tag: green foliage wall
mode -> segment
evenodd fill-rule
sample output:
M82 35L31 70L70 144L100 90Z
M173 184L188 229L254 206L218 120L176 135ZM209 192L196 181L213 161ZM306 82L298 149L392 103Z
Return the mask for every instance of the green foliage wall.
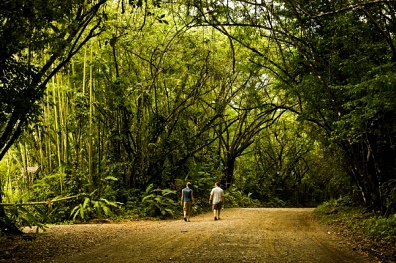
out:
M373 11L389 12L381 4L365 7L359 11L346 7L343 12L325 15L341 4L295 3L315 17L309 20L293 8L293 2L279 2L283 5L264 3L254 13L246 13L242 2L229 9L211 2L213 8L219 8L216 18L206 12L208 7L191 4L194 12L184 14L185 6L173 4L165 7L151 6L146 9L135 6L122 6L121 11L110 3L102 21L101 34L85 45L62 70L50 78L42 101L34 106L43 114L37 115L2 162L1 181L4 199L10 202L39 201L70 195L79 197L55 208L60 213L50 220L63 220L72 217L84 220L97 216L112 216L131 210L142 216L175 216L180 192L186 181L192 181L197 197L197 210L205 210L208 195L214 181L221 181L233 205L296 206L313 206L325 200L347 194L356 197L363 194L368 205L389 213L394 210L394 184L395 152L393 148L395 115L392 45L382 33L393 30L384 26L383 32L368 22L371 18L383 25L384 18ZM37 174L22 173L28 167L41 167ZM247 22L242 26L229 27L229 22Z
M385 197L380 193L391 191L388 184L395 179L394 120L394 65L396 54L394 44L394 17L395 7L393 2L329 1L267 1L256 4L240 1L224 4L217 2L204 3L190 2L203 25L213 26L234 41L242 45L253 53L252 61L257 65L269 70L271 76L275 79L276 89L283 98L280 103L291 112L298 115L297 120L307 125L313 125L315 132L311 133L312 138L334 148L345 171L358 189L367 208L386 214L394 212L393 205L387 205L389 196Z

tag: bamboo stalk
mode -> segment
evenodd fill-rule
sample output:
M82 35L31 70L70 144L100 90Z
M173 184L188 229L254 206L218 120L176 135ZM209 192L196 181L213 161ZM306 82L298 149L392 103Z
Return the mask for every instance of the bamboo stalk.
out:
M51 122L50 121L50 108L49 99L50 101L49 94L49 90L47 91L46 100L46 105L44 113L46 113L45 120L46 118L47 137L46 135L47 139L44 141L48 142L46 144L46 149L47 153L46 154L48 157L47 162L48 160L48 173L52 172L51 152L51 147L50 132L51 131L50 126Z
M60 135L59 137L60 141L59 148L59 155L60 155L59 159L62 161L64 161L64 146L62 133L63 135L64 133L63 129L64 125L64 115L63 110L64 106L63 99L63 75L59 73L56 75L58 75L57 80L58 78L58 90L57 88L58 94L57 93L58 98L58 102L59 120L59 126L60 132L59 130Z
M93 142L92 138L93 134L92 122L93 114L93 65L92 61L93 55L93 46L91 43L90 56L89 77L89 136L88 140L89 140L88 144L89 144L88 148L89 152L89 171L90 183L93 184L93 145L92 147Z
M45 161L43 150L43 143L42 132L40 128L35 129L37 130L36 139L38 145L39 151L39 159L41 164L44 165ZM43 107L44 109L45 111L45 107Z
M74 146L73 147L74 154L75 154L74 158L75 158L73 166L73 176L75 176L80 163L79 150L79 138L78 133L75 133L75 136L73 142ZM76 73L75 68L74 61L72 61L71 67L72 72L72 76L75 76ZM72 102L70 111L73 113L77 112L76 111L75 106ZM76 81L73 81L72 91L73 90L77 90L76 85ZM73 130L76 131L76 128Z
M70 162L69 157L69 129L67 120L69 112L69 105L68 92L69 88L65 91L64 98L65 109L64 116L65 114L64 123L64 142L65 148L64 150L65 160L68 165ZM67 71L67 86L70 87L71 87L70 76L70 66Z
M62 167L61 166L61 161L60 142L58 116L58 110L59 104L57 108L57 98L56 100L57 94L56 89L55 78L52 78L53 89L52 90L53 101L54 107L53 105L54 115L55 130L56 144L56 148L58 163L58 168ZM61 174L59 184L60 184L60 188L61 194L63 191L63 183L62 176Z
M81 135L81 131L79 131L79 139L78 137L79 143L79 149L76 149L80 152L78 152L79 156L78 156L80 160L79 161L79 167L81 171L84 171L85 169L85 165L84 156L85 156L82 152L84 148L84 142ZM87 48L88 47L84 46L84 50L83 67L83 74L82 87L82 91L85 97L86 78L86 68L87 52ZM81 128L80 126L79 128Z
M8 156L6 159L6 163L8 179L8 185L9 183L8 187L11 194L10 195L12 198L13 196L13 192L14 192L13 188L13 184L12 181L13 181L11 177L11 166L10 157ZM10 153L8 153L6 154L10 155Z
M55 130L56 138L56 147L58 163L58 166L60 166L61 162L60 150L59 143L60 145L59 133L58 112L56 100L56 91L55 86L56 86L55 82L55 78L53 78L52 81L53 88L52 91L53 101L54 107L53 105L54 115Z
M83 68L83 83L82 81L83 94L85 94L86 78L86 63L87 49L85 45L84 49L84 53Z

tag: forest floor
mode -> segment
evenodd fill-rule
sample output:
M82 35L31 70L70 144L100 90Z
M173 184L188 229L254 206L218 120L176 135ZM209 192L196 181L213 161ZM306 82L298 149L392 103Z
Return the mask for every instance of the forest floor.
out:
M323 263L332 262L394 262L388 260L382 261L374 257L369 248L365 247L364 242L359 242L331 227L320 224L313 216L313 209L232 208L222 210L221 220L214 221L211 212L192 217L190 223L182 220L169 220L155 221L147 220L105 224L50 225L45 233L40 233L35 240L28 240L32 236L28 232L34 230L26 229L27 235L22 237L4 238L0 239L0 262L50 262L65 263L82 262L86 263L115 262L223 262L269 262L273 263L296 262L319 262Z

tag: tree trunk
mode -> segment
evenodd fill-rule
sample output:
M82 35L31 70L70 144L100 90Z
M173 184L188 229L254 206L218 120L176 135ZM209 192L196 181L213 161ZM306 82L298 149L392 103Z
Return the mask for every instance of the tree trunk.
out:
M224 169L224 177L222 181L221 180L221 185L223 185L225 189L228 189L232 184L234 180L234 175L235 163L236 157L230 154L227 154L226 160L225 162L226 166Z
M361 143L361 145L349 145L342 147L346 153L346 157L349 162L349 166L351 167L351 175L357 186L361 192L363 201L368 210L373 211L379 211L383 212L384 210L382 206L380 189L381 183L379 180L379 176L380 171L375 168L377 166L376 161L374 157L366 147L363 148Z
M6 215L5 211L4 206L0 206L0 236L2 233L7 234L21 234L23 233L14 223L9 220L6 220ZM2 196L3 191L2 187L2 183L0 181L0 203L3 203Z

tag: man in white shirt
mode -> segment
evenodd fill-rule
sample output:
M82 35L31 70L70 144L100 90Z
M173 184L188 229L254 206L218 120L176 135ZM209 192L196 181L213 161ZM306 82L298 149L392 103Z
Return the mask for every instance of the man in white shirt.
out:
M220 211L222 208L224 204L225 199L224 198L224 192L220 187L219 181L215 183L215 188L212 189L210 195L209 199L209 203L212 203L212 207L214 218L214 220L216 220L220 219Z

